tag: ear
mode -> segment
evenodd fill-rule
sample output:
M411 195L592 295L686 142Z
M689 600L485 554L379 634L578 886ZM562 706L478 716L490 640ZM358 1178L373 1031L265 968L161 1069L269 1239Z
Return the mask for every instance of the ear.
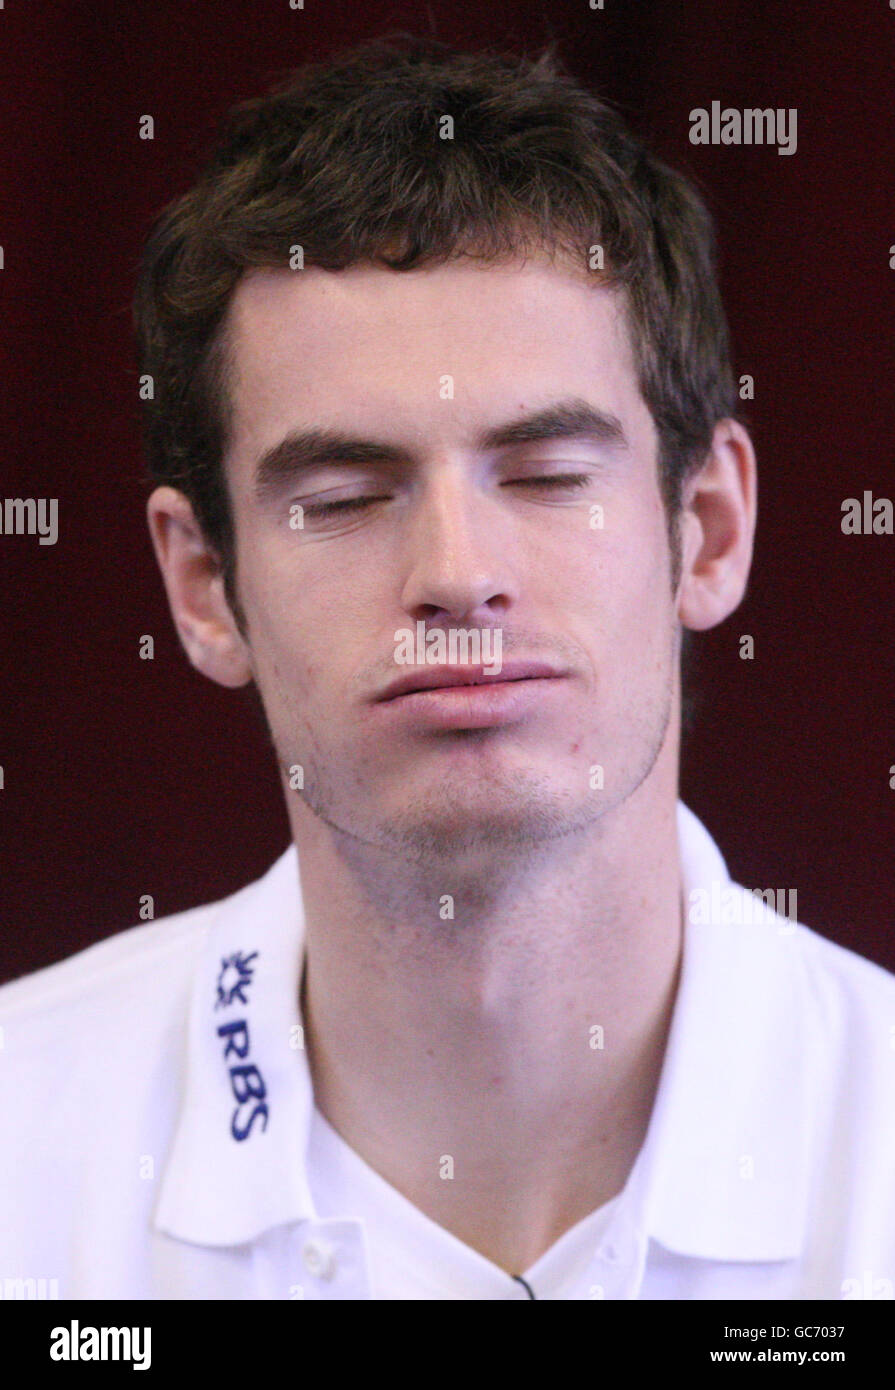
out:
M715 426L710 451L703 465L685 482L681 518L682 564L677 604L678 615L684 628L703 631L720 623L736 609L744 595L751 565L757 501L757 479L755 454L748 432L733 419L725 419Z
M188 657L195 668L214 681L226 687L238 688L253 679L248 647L240 632L226 598L220 561L205 539L187 496L170 487L156 488L148 500L147 513L151 538L163 578L174 623Z

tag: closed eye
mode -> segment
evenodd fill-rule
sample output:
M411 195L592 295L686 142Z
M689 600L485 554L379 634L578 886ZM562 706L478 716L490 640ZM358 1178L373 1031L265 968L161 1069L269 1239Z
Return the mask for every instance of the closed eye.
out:
M319 517L362 509L378 501L389 500L384 497L358 497L302 506L304 516L315 516Z
M526 478L512 480L502 486L523 486L580 488L590 482L590 474L555 474L538 477Z
M380 496L349 498L303 506L304 516L322 517L359 511L380 501L387 501L388 497ZM576 489L586 486L590 481L590 474L555 474L510 480L500 486L511 486L535 488L563 488Z

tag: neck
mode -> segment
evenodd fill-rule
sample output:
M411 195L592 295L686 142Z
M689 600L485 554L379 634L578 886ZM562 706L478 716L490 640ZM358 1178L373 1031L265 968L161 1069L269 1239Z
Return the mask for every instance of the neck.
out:
M676 817L676 776L664 756L634 794L587 829L494 862L493 851L469 855L460 863L407 863L382 850L351 840L311 817L296 824L307 937L303 1008L316 1104L332 1125L368 1164L433 1219L510 1272L522 1272L569 1227L621 1191L647 1130L665 1049L677 982L682 916Z

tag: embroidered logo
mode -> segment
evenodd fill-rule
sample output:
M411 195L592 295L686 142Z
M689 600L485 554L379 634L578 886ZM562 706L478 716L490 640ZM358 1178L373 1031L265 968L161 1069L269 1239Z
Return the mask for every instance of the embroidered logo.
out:
M243 991L251 984L253 976L252 963L259 953L255 951L246 957L242 952L236 952L232 955L223 959L217 982L217 999L215 1007L228 1006L237 998L245 1005L247 1000Z
M256 1120L260 1118L262 1132L266 1129L269 1112L266 1087L259 1068L248 1059L250 1046L248 1018L238 1018L217 1027L217 1036L226 1040L223 1056L225 1061L234 1057L239 1060L228 1068L231 1090L237 1105L231 1117L231 1133L236 1142L244 1141L249 1135ZM244 1006L249 1005L246 992L253 981L254 963L259 953L255 951L248 955L239 950L222 960L217 982L217 995L214 1008L230 1008L237 1000Z

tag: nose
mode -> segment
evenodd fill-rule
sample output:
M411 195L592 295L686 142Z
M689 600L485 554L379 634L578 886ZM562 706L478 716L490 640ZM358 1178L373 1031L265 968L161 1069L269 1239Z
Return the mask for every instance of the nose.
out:
M410 511L402 540L407 570L401 598L406 612L415 620L445 617L455 620L484 620L502 615L518 598L518 585L512 570L512 538L499 516L499 510L491 499L483 495L467 467L459 461L441 460L423 483Z

